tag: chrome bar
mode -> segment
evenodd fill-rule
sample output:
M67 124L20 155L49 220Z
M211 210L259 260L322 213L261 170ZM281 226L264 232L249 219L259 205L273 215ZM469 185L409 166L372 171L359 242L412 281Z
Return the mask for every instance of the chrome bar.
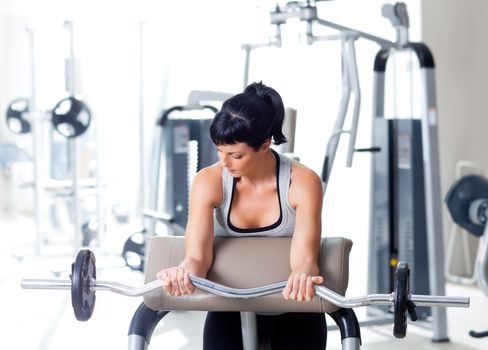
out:
M393 294L374 294L358 297L345 297L322 286L315 286L315 290L317 295L321 298L337 306L344 308L352 308L366 306L375 304L384 305L389 305L393 303L394 298Z
M166 213L161 212L154 210L148 209L144 209L143 212L143 216L146 216L163 221L163 222L172 223L174 220L174 218L170 215Z
M470 302L470 298L466 297L453 297L445 296L423 295L410 295L410 300L413 301L416 306L428 306L451 307L469 307Z
M94 285L94 290L102 290L109 291L120 294L133 297L142 296L152 291L162 288L163 284L162 280L157 279L140 287L132 287L115 282L105 281L96 281Z
M218 295L231 298L250 298L268 295L278 293L282 291L285 287L287 283L286 281L279 282L257 287L244 289L232 288L210 281L206 279L194 276L191 276L190 278L193 284L200 289Z
M58 289L62 290L67 289L71 289L71 280L49 279L22 279L21 282L21 287L24 289Z
M259 346L258 336L257 331L257 317L255 312L240 312L241 324L241 329L243 344L243 350L257 350Z
M381 46L387 48L394 47L395 43L389 40L364 32L348 27L344 26L325 20L317 18L316 21L318 24L332 28L340 31L344 31L351 32L355 34L359 37L375 42Z
M250 288L231 288L196 276L190 275L190 280L197 288L223 297L244 299L258 297L278 293L285 288L287 281L278 282L266 285ZM373 294L355 297L349 297L343 296L323 286L314 286L317 296L337 306L344 308L352 308L373 305L393 305L394 301L394 293L388 294ZM158 289L162 288L163 284L162 280L157 279L140 287L132 287L115 282L105 281L97 281L93 280L93 290L104 290L128 296L141 296ZM422 295L410 295L409 299L419 306L465 307L469 307L470 301L469 297L457 297ZM21 281L21 287L25 289L71 289L71 280L47 279L25 279Z

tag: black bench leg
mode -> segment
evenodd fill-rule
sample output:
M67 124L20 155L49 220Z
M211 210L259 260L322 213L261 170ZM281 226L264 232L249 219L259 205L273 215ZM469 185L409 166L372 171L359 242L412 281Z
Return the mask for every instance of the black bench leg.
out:
M471 337L480 338L487 337L488 335L488 331L483 331L479 332L471 330L469 333L469 334Z
M360 328L359 323L353 309L346 308L342 308L334 312L328 314L333 318L341 332L342 346L342 350L358 350L361 345L361 339Z
M150 309L142 303L136 311L131 321L128 334L129 338L129 343L128 350L146 350L149 344L153 332L156 326L163 317L171 311L157 311Z

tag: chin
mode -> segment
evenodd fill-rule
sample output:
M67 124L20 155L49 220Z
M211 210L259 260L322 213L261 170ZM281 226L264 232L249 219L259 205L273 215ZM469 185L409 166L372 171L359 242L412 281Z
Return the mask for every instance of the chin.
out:
M233 177L238 178L240 177L240 174L239 173L235 171L231 171L229 169L228 173Z

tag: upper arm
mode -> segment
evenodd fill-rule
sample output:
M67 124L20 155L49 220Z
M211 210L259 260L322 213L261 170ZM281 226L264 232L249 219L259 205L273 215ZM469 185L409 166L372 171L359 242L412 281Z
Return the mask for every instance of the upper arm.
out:
M197 261L208 271L213 260L213 238L214 234L213 217L213 211L215 207L220 201L222 196L221 179L218 175L217 169L212 167L201 170L195 177L191 187L189 206L189 212L185 235L185 258Z
M290 188L290 201L296 210L296 218L295 231L292 239L292 243L290 261L293 267L299 265L307 265L311 266L315 269L317 266L321 234L322 190L322 184L318 175L308 168L295 164L292 176L292 184Z

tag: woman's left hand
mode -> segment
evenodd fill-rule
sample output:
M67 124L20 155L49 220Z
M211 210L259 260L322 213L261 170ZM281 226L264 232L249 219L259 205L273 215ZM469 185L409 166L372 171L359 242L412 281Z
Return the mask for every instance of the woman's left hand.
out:
M287 300L306 301L310 301L315 297L315 293L314 284L321 284L324 282L324 278L321 276L311 276L304 273L294 273L292 272L289 277L287 284L282 293L283 297Z

